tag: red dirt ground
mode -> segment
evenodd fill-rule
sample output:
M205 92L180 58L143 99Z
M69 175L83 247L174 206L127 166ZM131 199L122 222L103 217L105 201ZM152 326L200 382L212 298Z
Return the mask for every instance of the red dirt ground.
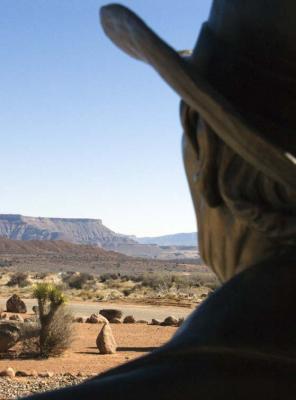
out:
M75 374L79 372L88 375L100 373L104 371L138 357L146 353L168 341L178 328L170 327L155 326L140 324L112 324L111 327L119 349L115 355L100 355L96 347L96 338L102 326L103 325L79 324L74 323L73 328L75 331L75 339L70 349L65 354L60 357L45 359L14 359L8 358L0 360L0 371L10 366L16 370L28 371L35 370L38 372L51 371L56 374L70 373ZM13 356L13 351L11 351L9 356Z

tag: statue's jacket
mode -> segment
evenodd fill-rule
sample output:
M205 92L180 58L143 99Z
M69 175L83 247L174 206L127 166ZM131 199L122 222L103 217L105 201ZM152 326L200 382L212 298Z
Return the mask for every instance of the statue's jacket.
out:
M177 332L169 343L148 355L116 368L100 375L91 381L78 386L46 394L36 395L34 399L68 400L79 399L125 399L134 400L145 399L149 400L166 399L172 400L195 399L280 399L296 399L296 253L287 253L275 259L270 259L251 267L237 275L212 294L201 306L196 309Z

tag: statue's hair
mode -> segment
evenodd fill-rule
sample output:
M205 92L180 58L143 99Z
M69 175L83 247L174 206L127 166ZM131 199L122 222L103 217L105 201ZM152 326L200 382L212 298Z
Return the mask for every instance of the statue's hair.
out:
M245 220L251 227L264 233L271 238L277 239L288 244L296 243L296 193L291 191L281 183L276 182L254 167L229 147L216 136L215 141L219 140L219 145L215 144L217 151L216 157L217 175L216 179L218 187L218 190L223 202L231 211L236 216Z
M263 172L256 169L222 141L206 122L196 112L183 102L181 102L181 118L184 130L199 154L196 132L198 124L203 124L202 129L206 129L206 141L205 148L200 150L205 153L203 158L207 160L203 162L204 168L202 175L201 189L210 207L226 206L236 218L241 218L251 227L284 244L296 244L296 194L283 185L266 176Z

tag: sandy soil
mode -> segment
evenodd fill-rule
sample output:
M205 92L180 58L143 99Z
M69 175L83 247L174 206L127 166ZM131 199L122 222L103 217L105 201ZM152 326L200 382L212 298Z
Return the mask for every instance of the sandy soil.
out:
M69 350L62 356L57 358L43 359L13 359L13 348L8 357L0 360L0 371L10 366L16 370L29 371L34 369L38 372L51 371L57 374L69 373L76 374L80 372L84 374L96 374L138 357L146 353L168 341L177 329L173 327L165 327L140 324L113 324L111 325L118 347L117 353L113 355L100 355L97 350L95 340L102 325L80 324L74 323L73 328L75 331L75 339L70 350Z

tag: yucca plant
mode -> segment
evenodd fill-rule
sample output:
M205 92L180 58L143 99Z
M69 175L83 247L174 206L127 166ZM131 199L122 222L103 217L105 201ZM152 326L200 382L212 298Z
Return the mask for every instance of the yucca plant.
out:
M40 349L40 354L47 357L52 353L57 344L56 342L60 338L55 337L53 341L52 332L56 331L54 324L57 316L60 312L63 305L65 304L66 300L65 296L61 290L57 286L50 283L38 283L34 288L33 293L33 297L37 299L38 303L39 310L40 330L39 345ZM65 324L69 323L69 318L65 317L66 313L62 313L64 314L63 320ZM70 330L66 328L65 332Z

